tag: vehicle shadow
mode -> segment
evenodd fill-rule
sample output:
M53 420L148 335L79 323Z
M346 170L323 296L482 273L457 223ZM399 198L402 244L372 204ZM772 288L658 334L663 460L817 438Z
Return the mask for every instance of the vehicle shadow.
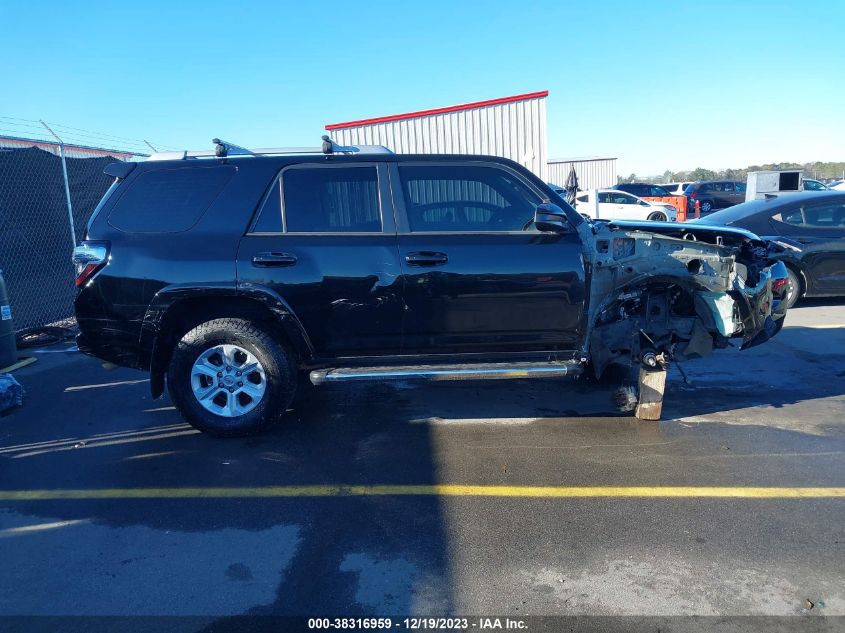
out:
M395 425L392 393L376 385L298 399L285 424L260 437L220 440L190 430L167 401L150 402L143 374L126 370L105 373L94 360L78 356L64 364L19 376L29 391L26 405L5 419L0 452L0 491L136 489L143 488L239 488L246 492L233 498L136 498L0 501L0 554L9 566L39 577L19 593L10 584L0 591L3 614L208 614L384 616L427 612L451 612L450 549L440 497L358 497L335 494L312 498L250 498L250 491L269 486L438 482L436 456L426 425ZM63 575L53 573L57 558L66 567Z
M29 392L26 406L4 419L0 449L0 491L79 490L84 499L39 501L38 495L0 502L0 554L12 569L25 569L37 579L17 593L13 582L0 592L3 603L27 613L125 613L297 615L332 614L351 616L450 612L458 602L452 580L460 544L448 498L435 495L350 496L336 486L460 484L515 485L591 485L660 480L654 469L643 467L657 459L714 459L710 454L725 445L751 452L763 446L812 451L837 408L824 409L816 426L807 427L807 403L845 396L844 331L789 327L770 343L744 352L731 348L685 366L694 383L684 388L674 372L670 379L663 423L643 423L614 409L614 387L586 381L536 380L332 385L307 391L294 402L286 423L259 437L219 440L199 434L185 424L167 400L151 402L144 374L127 370L104 372L93 359L74 356L61 363L38 363L17 375ZM307 497L261 496L262 488L326 485L324 493ZM680 422L698 416L731 424L710 425L715 431L681 433ZM71 548L80 564L63 575L53 573ZM243 490L231 498L201 498L210 487ZM126 490L165 489L153 498L133 498ZM765 413L749 416L744 429L737 411L765 406ZM104 489L117 490L114 499L83 494ZM187 497L168 496L169 489L194 489ZM771 413L778 410L790 410L782 422ZM187 593L172 590L182 585L193 588Z

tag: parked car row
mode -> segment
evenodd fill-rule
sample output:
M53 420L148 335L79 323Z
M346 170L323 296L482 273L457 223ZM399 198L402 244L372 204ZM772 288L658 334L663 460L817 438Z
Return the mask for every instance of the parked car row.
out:
M790 306L803 297L845 296L845 191L838 190L815 179L803 178L803 191L774 196L745 203L746 183L730 180L670 183L663 185L640 183L618 184L616 188L578 192L574 206L581 215L594 220L629 220L675 221L677 217L673 207L643 200L638 195L653 197L675 195L681 190L693 204L698 201L702 216L698 221L702 224L744 228L780 245L786 250L780 258L786 265L789 278L789 285L786 300Z
M786 250L778 257L786 264L790 282L785 299L790 308L801 297L845 296L845 192L830 191L818 192L813 190L747 202L714 213L693 222L709 225L743 228L782 246Z

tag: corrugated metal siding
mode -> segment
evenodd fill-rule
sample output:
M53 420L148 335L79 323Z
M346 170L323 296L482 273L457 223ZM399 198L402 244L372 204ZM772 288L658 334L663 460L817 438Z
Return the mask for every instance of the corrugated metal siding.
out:
M579 183L579 187L584 190L596 188L610 188L617 184L617 158L599 158L595 159L563 159L549 161L546 181L564 187L570 171L574 166Z
M547 175L546 97L540 97L446 113L331 130L332 138L340 144L372 144L383 145L397 153L487 154L508 158L520 163L545 180Z

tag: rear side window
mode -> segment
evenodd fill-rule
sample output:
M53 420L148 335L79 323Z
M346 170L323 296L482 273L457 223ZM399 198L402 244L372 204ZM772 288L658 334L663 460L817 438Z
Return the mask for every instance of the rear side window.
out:
M382 226L378 189L377 169L373 166L335 168L296 168L285 171L282 176L282 185L285 228L288 233L382 232Z
M186 231L196 224L236 172L235 166L214 166L216 167L156 169L147 171L128 183L127 189L117 200L109 215L108 223L121 231L141 233L169 233Z
M828 203L826 204L806 206L786 212L775 215L773 220L806 229L833 230L839 232L845 232L845 204Z

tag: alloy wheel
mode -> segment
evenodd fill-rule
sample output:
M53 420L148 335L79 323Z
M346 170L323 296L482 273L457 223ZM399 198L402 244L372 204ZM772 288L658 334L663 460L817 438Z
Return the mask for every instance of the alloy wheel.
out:
M259 404L265 395L267 384L265 370L254 354L237 345L225 344L215 346L202 352L192 365L190 380L193 393L198 402L207 410L219 416L231 418L247 414Z

